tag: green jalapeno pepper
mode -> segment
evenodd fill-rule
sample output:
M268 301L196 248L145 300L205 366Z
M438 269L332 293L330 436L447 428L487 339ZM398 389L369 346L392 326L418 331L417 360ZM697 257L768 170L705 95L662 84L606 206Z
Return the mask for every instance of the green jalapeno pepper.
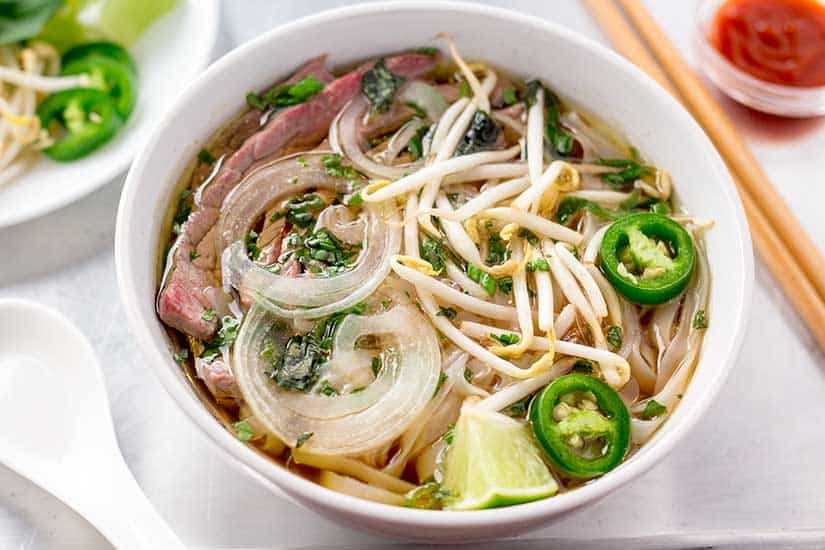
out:
M38 107L37 111L42 127L50 131L51 135L55 137L55 142L43 151L50 157L59 161L71 161L82 157L103 145L115 134L122 124L113 99L103 91L89 88L75 88L58 92L45 98Z
M136 75L128 66L103 55L92 53L83 57L77 57L64 65L61 74L66 75L88 74L91 78L93 87L104 91L113 97L118 113L123 120L127 120L134 107L136 100Z
M536 438L555 467L566 475L578 479L590 479L601 475L615 468L623 459L628 448L630 439L630 416L626 407L618 394L606 384L598 379L585 374L570 374L559 378L545 388L533 401L530 408L530 423Z
M129 69L132 73L137 74L137 68L133 59L126 49L115 43L103 41L82 44L74 47L64 53L61 60L62 65L67 65L77 60L91 56L99 56L108 58L123 65Z
M621 219L613 223L605 233L600 249L601 267L606 277L617 291L630 301L641 304L661 304L680 294L689 283L694 268L695 256L692 237L680 224L665 216L653 213L638 213Z

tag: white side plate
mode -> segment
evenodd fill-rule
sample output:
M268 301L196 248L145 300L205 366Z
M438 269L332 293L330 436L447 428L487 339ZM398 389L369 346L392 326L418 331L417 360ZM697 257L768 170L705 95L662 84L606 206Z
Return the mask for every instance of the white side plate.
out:
M43 155L23 177L0 188L0 228L20 223L45 214L71 203L110 182L118 175L125 172L134 156L145 143L156 125L182 91L209 63L218 28L219 10L218 0L184 0L174 10L152 26L131 50L139 69L139 90L137 106L127 124L112 141L99 150L80 160L68 163L56 163Z

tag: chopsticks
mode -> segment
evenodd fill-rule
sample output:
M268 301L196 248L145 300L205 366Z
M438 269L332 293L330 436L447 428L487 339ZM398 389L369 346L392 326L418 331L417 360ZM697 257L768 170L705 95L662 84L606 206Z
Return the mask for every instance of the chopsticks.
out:
M639 37L626 20L625 16L611 0L581 0L619 52L653 78L687 107L713 140L732 172L749 222L754 244L765 263L821 347L825 350L825 260L782 198L772 186L733 124L684 61L639 0L618 0L646 44Z

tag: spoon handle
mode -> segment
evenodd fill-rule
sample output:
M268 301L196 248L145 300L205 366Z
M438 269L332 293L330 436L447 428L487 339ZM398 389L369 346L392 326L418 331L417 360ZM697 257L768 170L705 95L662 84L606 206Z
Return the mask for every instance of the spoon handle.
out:
M71 505L93 525L118 550L143 550L163 548L173 550L186 548L185 546L151 504L142 491L123 460L120 456L106 464L98 464L89 478L83 496Z

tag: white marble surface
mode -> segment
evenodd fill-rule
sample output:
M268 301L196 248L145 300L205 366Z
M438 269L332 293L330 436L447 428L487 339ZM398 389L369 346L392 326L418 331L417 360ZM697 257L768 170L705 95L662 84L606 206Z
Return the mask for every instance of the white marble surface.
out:
M737 365L708 415L671 455L651 471L603 501L523 538L553 537L572 541L606 537L644 537L660 534L699 534L689 544L738 539L744 544L782 540L788 530L810 530L825 527L825 437L821 428L825 423L825 359L762 265L757 261L757 282L751 322ZM382 548L386 541L340 527L274 495L226 463L175 407L147 368L126 327L116 287L112 245L116 207L122 179L80 202L39 221L0 231L0 296L25 297L52 305L73 319L92 341L105 371L118 438L125 458L148 497L188 545L203 547L294 547L311 546L359 548L370 543ZM822 121L779 124L730 106L747 133L758 157L817 242L825 249L825 178L822 167L825 126ZM42 491L0 467L0 548L105 548L109 546L81 518ZM222 51L282 22L347 1L231 0L225 3ZM603 39L576 0L491 2L559 21L599 40ZM688 54L694 1L648 0L652 10ZM807 532L808 542L825 545L817 533ZM767 529L780 539L757 535ZM6 422L25 422L25 418L10 418Z

